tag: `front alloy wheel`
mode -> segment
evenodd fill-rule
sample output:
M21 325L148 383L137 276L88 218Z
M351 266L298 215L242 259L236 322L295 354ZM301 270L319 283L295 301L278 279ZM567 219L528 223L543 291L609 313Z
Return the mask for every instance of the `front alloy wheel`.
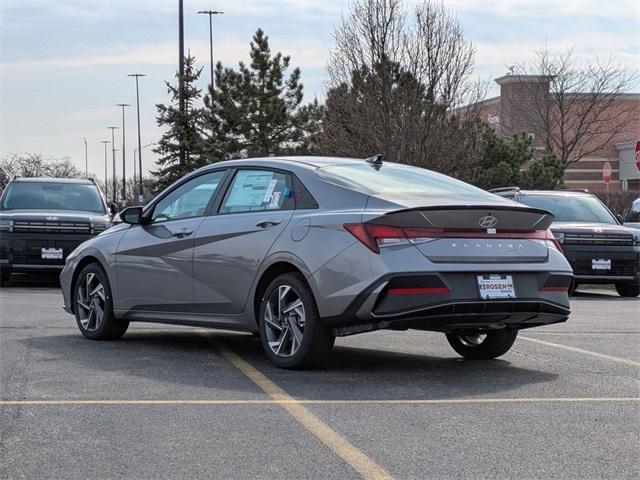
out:
M270 361L281 368L299 369L312 367L321 363L331 350L335 339L330 330L321 324L314 297L303 276L298 273L288 273L279 276L271 282L264 292L259 311L259 326L261 341L266 354Z
M113 311L113 305L108 277L100 265L96 263L91 263L84 267L79 274L75 283L74 306L74 311L79 329L85 337L95 340L114 340L120 338L127 330L129 322L115 318Z

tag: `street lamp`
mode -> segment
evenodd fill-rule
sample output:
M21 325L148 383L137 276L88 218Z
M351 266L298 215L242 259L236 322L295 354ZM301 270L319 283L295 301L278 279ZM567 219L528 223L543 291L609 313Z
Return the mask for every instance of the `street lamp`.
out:
M129 105L131 104L121 103L116 105L122 107L122 171L123 176L122 183L122 196L123 206L126 199L126 155L125 132L125 107L131 106Z
M111 129L112 141L111 140L112 148L112 166L113 172L112 170L113 175L112 184L112 200L114 203L117 202L116 191L116 157L115 153L116 151L115 147L114 132L119 127L112 126L106 128Z
M212 25L212 15L225 14L222 11L206 10L203 11L198 11L198 14L206 14L209 16L210 50L210 64L211 84L211 88L213 92L214 86L214 73L213 52L213 48Z
M104 178L105 190L105 194L108 199L108 181L107 160L107 145L111 142L108 140L104 140L100 142L104 144Z
M136 73L128 75L130 77L135 77L136 85L137 118L138 142L138 158L139 182L139 201L142 202L143 195L142 174L142 162L140 150L141 150L141 141L140 118L139 89L139 77L147 76L144 74ZM135 181L135 163L136 159L134 154L134 183Z
M88 150L87 141L85 137L83 137L84 142L85 146L85 178L89 177L88 176Z

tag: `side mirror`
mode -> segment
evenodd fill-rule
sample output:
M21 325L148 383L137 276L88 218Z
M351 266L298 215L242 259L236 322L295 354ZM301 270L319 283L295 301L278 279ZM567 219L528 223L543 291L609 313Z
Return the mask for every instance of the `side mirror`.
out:
M616 217L621 225L622 224L624 223L624 217L620 214L616 214Z
M112 202L112 203L109 204L109 211L111 215L112 216L114 216L117 212L118 214L119 209L117 205L117 204Z
M125 208L119 214L121 221L125 223L134 225L138 225L143 223L143 208L140 206L133 206Z

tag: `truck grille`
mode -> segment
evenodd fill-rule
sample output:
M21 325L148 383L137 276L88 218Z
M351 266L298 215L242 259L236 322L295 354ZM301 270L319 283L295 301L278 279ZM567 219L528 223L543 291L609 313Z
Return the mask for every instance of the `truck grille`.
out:
M620 246L633 245L633 235L629 234L606 234L584 233L565 233L564 238L564 243L570 245L605 245Z
M74 234L87 234L91 233L91 227L90 223L76 222L52 221L15 221L13 227L13 232L36 233L51 233Z

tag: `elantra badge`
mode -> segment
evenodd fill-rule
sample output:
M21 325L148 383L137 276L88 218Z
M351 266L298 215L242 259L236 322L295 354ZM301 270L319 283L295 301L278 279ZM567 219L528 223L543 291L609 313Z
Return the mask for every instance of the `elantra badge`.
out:
M59 217L55 216L48 216L44 218L48 221L58 221L59 219Z
M481 227L487 229L495 227L497 225L497 221L496 217L489 215L480 218L478 222Z

